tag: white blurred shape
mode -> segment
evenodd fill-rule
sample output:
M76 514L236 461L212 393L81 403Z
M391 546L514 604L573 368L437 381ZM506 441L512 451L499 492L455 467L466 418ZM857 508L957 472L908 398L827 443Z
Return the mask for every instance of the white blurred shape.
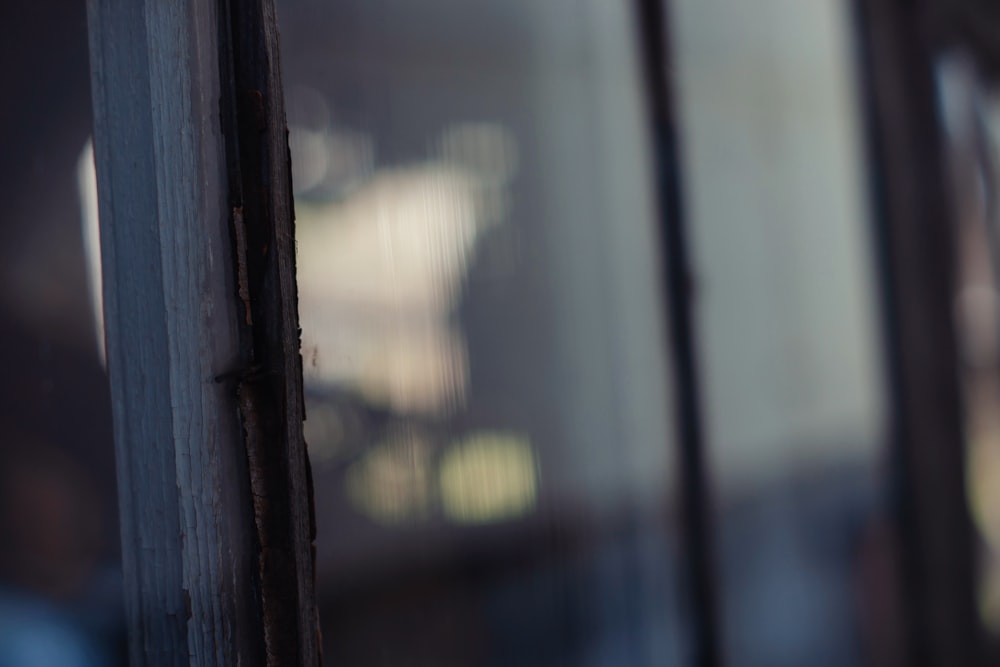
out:
M90 298L92 306L96 341L99 357L102 365L106 365L106 354L104 330L102 278L97 183L92 139L88 139L77 161L77 184L81 207L81 219Z
M516 150L506 130L492 124L468 124L448 129L441 138L441 158L409 166L381 170L339 202L298 203L298 276L304 348L312 362L306 365L306 379L313 383L350 386L370 401L404 413L437 413L464 402L468 359L463 335L451 321L478 233L505 216L505 187L516 166Z

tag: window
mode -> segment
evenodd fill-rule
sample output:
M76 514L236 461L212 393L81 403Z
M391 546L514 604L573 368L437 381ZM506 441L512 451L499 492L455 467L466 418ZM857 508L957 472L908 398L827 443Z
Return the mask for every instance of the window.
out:
M0 132L5 215L0 226L0 389L0 660L29 651L67 665L178 662L314 664L318 610L326 663L342 665L983 665L997 635L994 464L996 408L995 57L989 12L971 1L939 6L890 0L742 3L729 0L375 1L177 4L90 1L94 118L88 117L83 14L57 28L31 8L0 9L11 93ZM113 485L111 427L115 427L119 493ZM103 254L94 241L99 200Z

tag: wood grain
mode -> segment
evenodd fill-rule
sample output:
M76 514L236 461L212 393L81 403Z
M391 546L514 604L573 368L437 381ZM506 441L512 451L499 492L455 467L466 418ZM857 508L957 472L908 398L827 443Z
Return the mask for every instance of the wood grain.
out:
M302 394L295 292L291 191L273 11L268 2L239 10L239 27L254 39L226 41L234 16L224 4L148 0L88 0L108 360L114 416L130 658L132 664L318 664L308 464L302 437ZM239 89L232 63L252 62L263 79L251 86L261 101L253 142L223 123ZM271 510L263 512L253 493L247 450L265 452L254 457L253 477L265 485ZM233 225L234 198L243 203L247 235L240 244ZM234 183L253 185L249 197L231 189ZM245 373L251 366L266 369L257 375ZM232 59L234 44L241 44L240 56Z
M238 394L248 456L258 542L260 599L267 665L320 664L315 582L315 519L312 504L311 474L301 426L305 416L295 273L294 217L290 162L276 22L272 0L232 3L220 0L220 14L229 18L228 24L220 26L222 52L232 57L222 63L222 79L228 83L228 94L223 96L223 130L226 138L230 204L239 298L246 312L241 329L244 367L249 370L239 381Z

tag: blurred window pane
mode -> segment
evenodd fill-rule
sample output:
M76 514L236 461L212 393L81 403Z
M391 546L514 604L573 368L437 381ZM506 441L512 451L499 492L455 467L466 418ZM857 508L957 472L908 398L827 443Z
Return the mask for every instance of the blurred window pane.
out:
M806 3L784 0L745 3L732 0L675 0L672 4L683 159L699 293L699 324L718 556L727 664L735 666L870 665L892 633L891 528L884 514L887 485L884 394L869 213L848 4L831 0Z
M327 657L336 664L680 664L687 649L680 601L672 432L651 154L636 37L627 2L395 0L316 3L286 0L280 8L296 196L300 301L308 398L307 435L316 476L321 596Z
M91 115L85 3L74 0L0 3L0 54L5 102L0 108L0 428L0 665L52 665L108 666L121 664L124 630L110 399L95 332L95 308L89 288L85 244L82 176L93 169L86 147L92 123Z

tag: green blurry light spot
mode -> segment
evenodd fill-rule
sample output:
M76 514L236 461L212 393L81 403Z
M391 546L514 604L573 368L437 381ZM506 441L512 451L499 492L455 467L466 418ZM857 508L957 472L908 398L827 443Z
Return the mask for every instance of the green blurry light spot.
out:
M439 471L439 490L442 511L447 518L460 523L487 523L511 519L524 515L534 507L537 501L538 474L534 452L528 440L520 436L500 433L479 433L453 446L442 459Z
M398 437L376 445L359 461L345 472L345 490L353 505L361 512L378 523L389 525L394 525L422 518L428 514L432 504L431 481L431 448L425 441L412 435Z

